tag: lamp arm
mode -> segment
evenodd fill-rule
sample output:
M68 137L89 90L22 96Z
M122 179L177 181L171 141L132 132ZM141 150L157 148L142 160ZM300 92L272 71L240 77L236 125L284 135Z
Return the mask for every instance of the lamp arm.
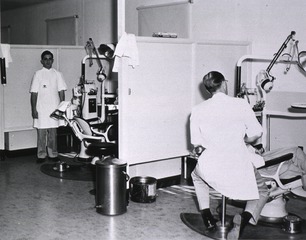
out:
M273 79L274 81L274 77L269 74L269 73L272 68L283 51L287 46L288 42L292 39L293 39L294 35L296 34L295 31L292 31L291 33L284 42L281 46L277 53L276 53L274 57L268 66L266 70L266 71Z

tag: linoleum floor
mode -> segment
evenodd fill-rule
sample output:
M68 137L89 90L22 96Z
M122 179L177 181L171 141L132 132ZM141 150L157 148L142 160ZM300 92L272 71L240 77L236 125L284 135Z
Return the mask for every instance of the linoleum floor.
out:
M152 203L138 203L129 201L126 213L116 216L107 216L97 213L95 207L95 196L90 193L95 184L91 181L66 180L48 176L40 171L41 164L37 164L34 155L6 157L5 161L0 161L0 240L107 240L124 240L128 239L135 240L179 240L183 239L204 240L208 238L188 228L180 219L180 213L184 212L197 213L194 189L183 182L179 185L157 189L156 201ZM290 207L306 219L306 201L292 202ZM212 209L218 205L218 200L212 200ZM276 239L288 239L288 235L281 235ZM237 211L230 208L229 211ZM272 239L267 235L267 239Z

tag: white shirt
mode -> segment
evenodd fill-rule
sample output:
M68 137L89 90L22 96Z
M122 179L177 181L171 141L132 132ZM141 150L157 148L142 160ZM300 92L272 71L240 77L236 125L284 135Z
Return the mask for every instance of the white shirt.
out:
M39 129L50 128L58 128L59 124L58 120L51 118L50 114L56 109L60 102L59 95L59 91L67 90L67 86L65 82L61 73L56 70L52 68L51 69L43 68L43 69L36 71L32 80L30 91L32 93L38 93L37 103L38 119L34 119L34 127Z
M248 103L242 99L230 97L222 93L216 93L212 98L205 101L193 108L190 120L191 125L191 143L194 145L201 145L206 149L198 159L199 168L201 177L212 187L217 191L226 196L233 199L247 200L259 198L253 165L259 167L264 165L264 161L261 156L252 153L248 150L244 141L245 134L249 137L262 134L262 128L256 118L254 113Z

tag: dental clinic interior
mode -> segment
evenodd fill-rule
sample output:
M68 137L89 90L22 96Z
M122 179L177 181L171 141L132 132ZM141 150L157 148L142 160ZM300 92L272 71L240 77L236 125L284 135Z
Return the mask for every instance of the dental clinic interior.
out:
M246 202L224 197L214 189L210 189L211 210L218 220L218 228L213 235L207 232L201 218L191 175L198 158L191 154L190 129L190 114L194 106L210 98L202 83L203 76L211 71L220 71L227 80L229 96L242 98L249 103L263 129L260 145L267 151L294 145L306 152L306 41L305 20L306 2L302 0L215 0L26 0L1 0L1 42L0 61L1 73L0 98L0 240L116 240L131 239L140 240L227 239L227 232L233 227L232 219L235 214L243 211ZM300 175L292 179L280 179L279 169L268 177L266 184L271 187L271 194L257 225L248 224L239 239L306 239L306 195ZM54 54L53 68L61 72L67 85L65 98L50 116L62 122L57 131L58 161L48 160L37 164L37 134L31 113L30 88L34 72L42 68L40 55L45 49Z

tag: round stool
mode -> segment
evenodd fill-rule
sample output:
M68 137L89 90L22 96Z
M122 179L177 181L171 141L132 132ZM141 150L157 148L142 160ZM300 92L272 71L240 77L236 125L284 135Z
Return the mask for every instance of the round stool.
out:
M216 226L216 230L212 231L205 230L204 233L204 235L214 239L226 239L228 233L232 226L232 225L230 222L226 221L226 205L227 199L223 194L222 197L222 207L221 212L220 221L217 222Z

